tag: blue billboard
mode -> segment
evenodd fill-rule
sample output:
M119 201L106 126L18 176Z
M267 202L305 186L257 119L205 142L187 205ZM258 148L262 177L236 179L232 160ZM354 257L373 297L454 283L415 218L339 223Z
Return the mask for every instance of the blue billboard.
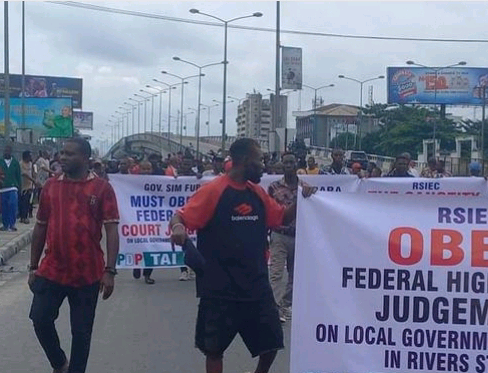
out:
M474 68L458 67L438 69L418 67L387 67L387 82L388 104L438 104L461 105L482 105L483 87L488 87L488 68ZM486 95L488 97L488 88Z
M25 75L25 89L22 93L22 75L18 74L9 74L10 97L42 98L53 97L51 98L68 97L73 98L73 108L78 109L82 108L82 78L59 77L30 75ZM3 98L5 94L5 81L4 74L0 74L0 98Z
M22 99L18 98L10 98L10 112L11 134L23 128L32 130L34 142L43 137L60 138L73 136L72 98L24 98L25 126L22 125ZM4 99L0 99L0 134L5 134L5 106Z

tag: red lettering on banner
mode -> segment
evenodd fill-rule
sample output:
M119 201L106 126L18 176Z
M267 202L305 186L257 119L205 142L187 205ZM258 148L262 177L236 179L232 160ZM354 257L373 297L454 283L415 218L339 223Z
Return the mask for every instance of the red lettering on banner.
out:
M473 230L471 240L472 246L471 265L474 267L488 267L488 261L485 257L485 254L488 250L488 244L484 242L487 237L488 239L488 231L480 230Z
M161 236L162 233L161 228L161 224L143 224L121 225L121 233L123 237L132 236Z
M433 229L431 233L431 265L444 266L453 266L461 263L464 258L464 252L460 245L462 244L463 238L462 234L458 231L445 229L443 230ZM450 258L444 258L445 250L450 252ZM451 239L447 242L444 242L445 236Z
M135 265L137 265L142 261L143 257L144 256L140 253L136 253L135 255L134 253L134 259Z
M390 259L395 263L401 265L412 265L417 263L421 260L423 253L423 237L421 232L415 228L407 227L400 227L391 231L389 238L388 250ZM408 235L411 241L410 248L410 252L408 257L403 257L401 252L402 247L401 240L404 235Z

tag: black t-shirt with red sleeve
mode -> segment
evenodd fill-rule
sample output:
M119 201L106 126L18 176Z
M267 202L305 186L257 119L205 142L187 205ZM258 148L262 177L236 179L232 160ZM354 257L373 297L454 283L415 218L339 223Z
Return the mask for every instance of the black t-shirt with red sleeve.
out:
M197 276L197 297L208 298L217 298L244 301L259 300L273 295L268 276L268 268L266 259L267 229L282 225L284 209L259 186L250 182L244 183L236 183L227 174L217 178L201 187L178 213L182 218L187 228L197 231L197 247L206 260L203 276Z

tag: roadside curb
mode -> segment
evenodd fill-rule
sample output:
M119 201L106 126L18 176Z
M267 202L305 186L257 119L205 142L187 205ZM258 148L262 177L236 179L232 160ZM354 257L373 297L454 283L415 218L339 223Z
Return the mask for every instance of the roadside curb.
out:
M33 228L31 228L14 239L4 246L0 247L0 266L5 265L10 258L11 258L30 243L32 238Z

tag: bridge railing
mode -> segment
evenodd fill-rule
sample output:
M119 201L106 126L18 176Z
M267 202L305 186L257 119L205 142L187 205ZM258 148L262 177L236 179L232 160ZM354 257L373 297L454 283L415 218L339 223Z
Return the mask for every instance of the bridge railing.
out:
M153 150L160 152L163 156L163 152L174 153L181 151L183 152L188 149L195 157L197 155L196 150L186 147L173 139L169 139L163 135L152 133L142 133L128 136L121 139L110 148L104 158L120 158L138 153L137 148L133 148L132 144L137 142L144 143L148 143L153 145L155 149ZM141 147L141 152L146 155L145 148ZM203 155L201 151L199 155Z

